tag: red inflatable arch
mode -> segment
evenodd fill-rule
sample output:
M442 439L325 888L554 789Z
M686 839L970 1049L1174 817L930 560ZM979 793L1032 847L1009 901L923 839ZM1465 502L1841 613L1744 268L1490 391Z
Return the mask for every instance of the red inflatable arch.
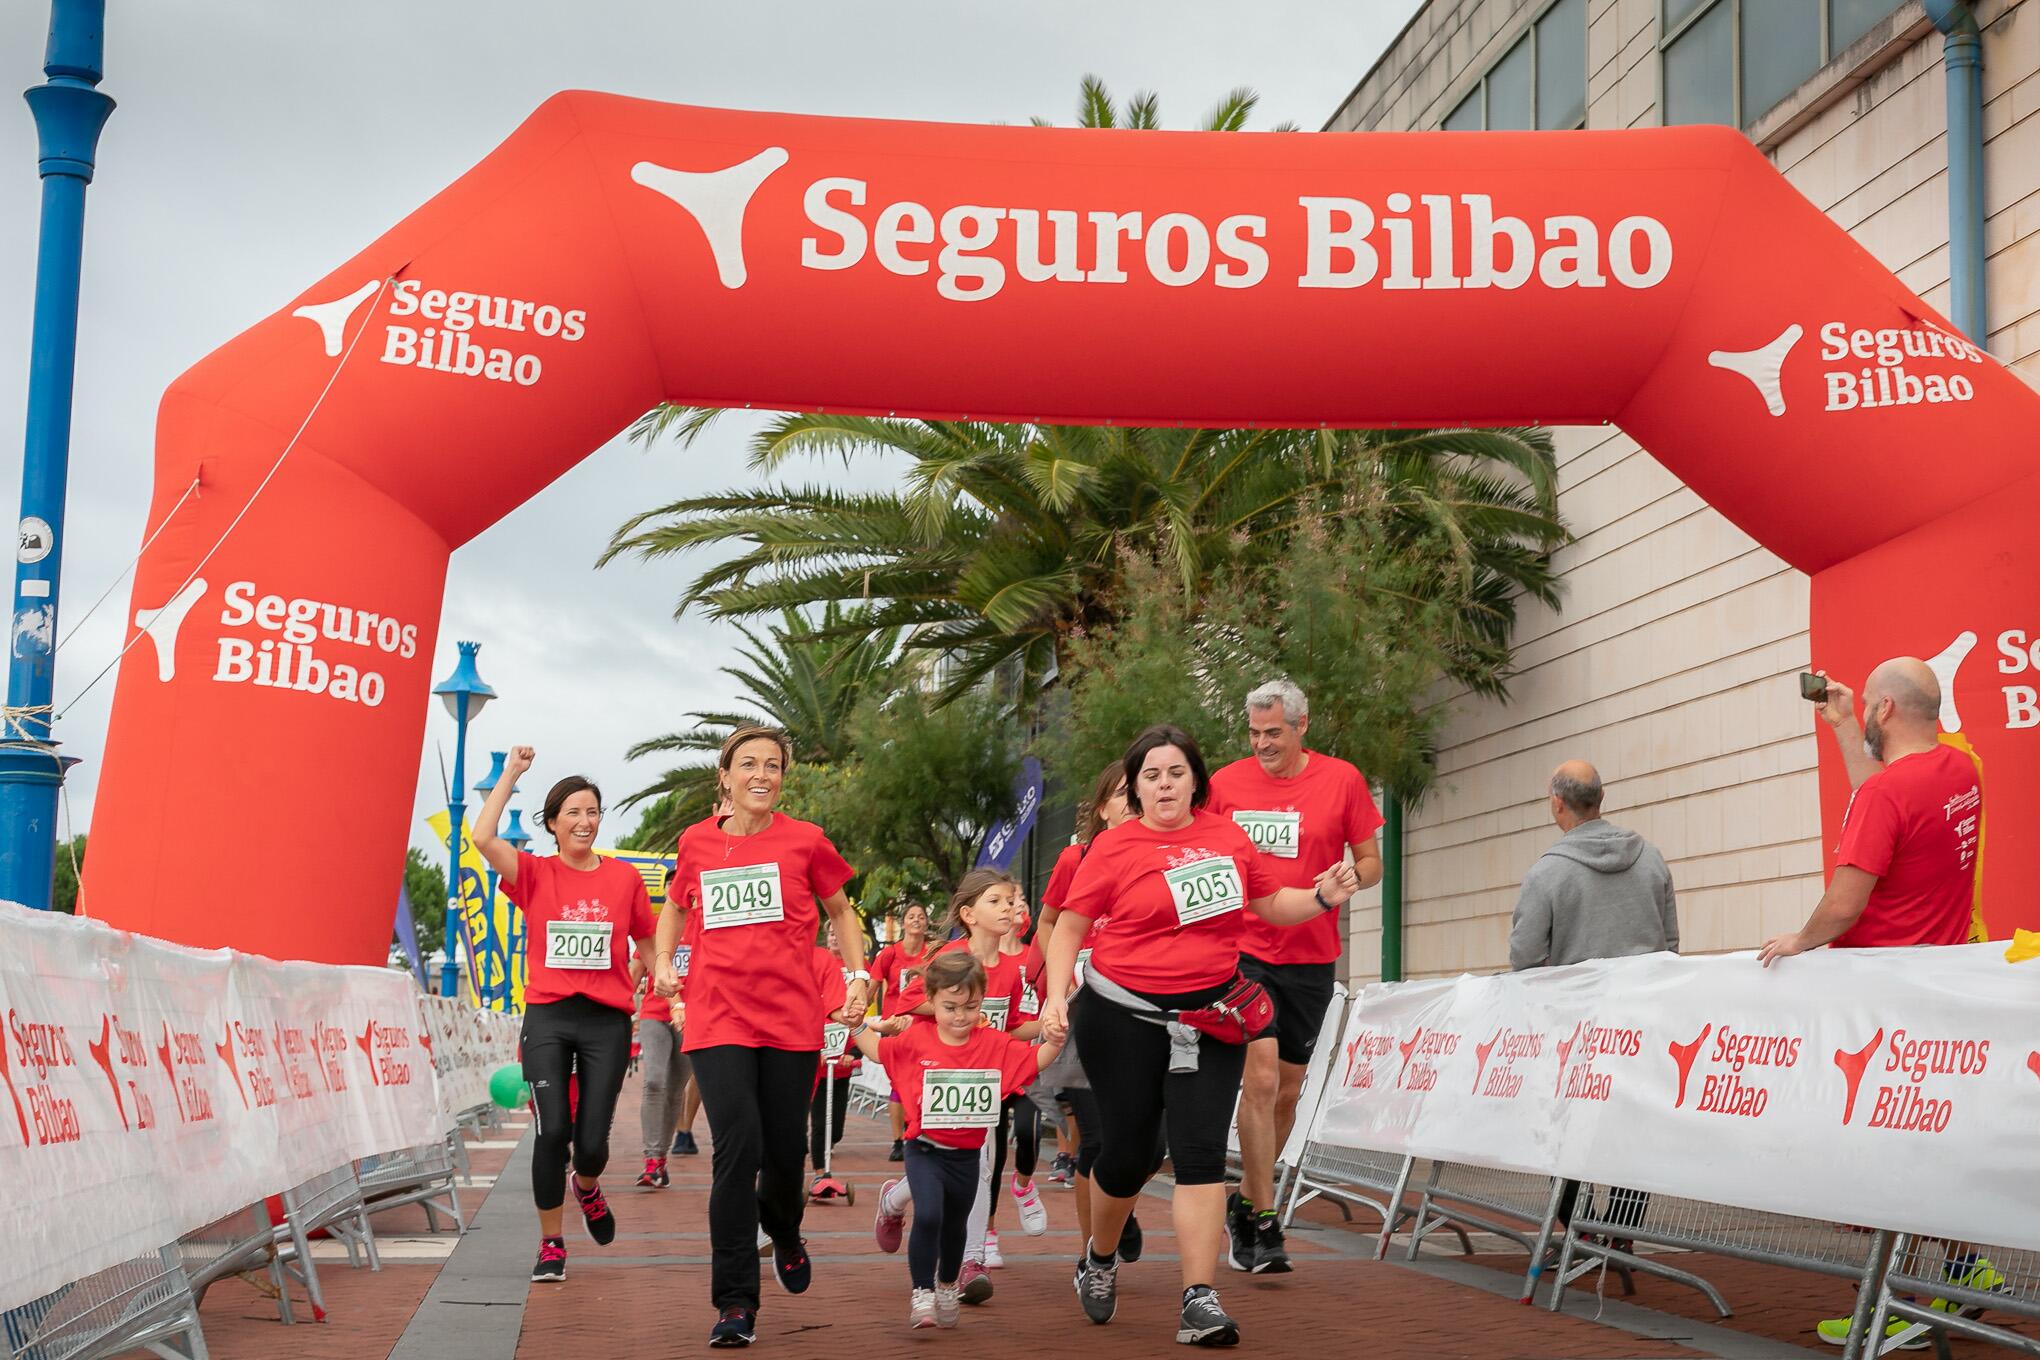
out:
M572 92L551 99L484 161L365 250L176 381L160 408L153 527L198 475L206 493L180 510L140 564L130 617L147 632L121 668L85 891L93 915L172 940L333 962L381 960L405 847L447 556L658 401L1055 422L1215 425L1617 423L1757 540L1814 577L1814 654L1849 677L1890 652L1934 656L1965 635L1977 648L1949 689L1985 765L1995 838L1988 855L1997 927L2036 916L2013 892L2040 881L2036 839L2015 834L2040 808L2036 579L2027 531L2040 397L1968 344L1728 129L1531 134L1212 135L917 124L734 112ZM307 827L329 839L316 876L299 873ZM1833 770L1825 778L1830 833L1844 789Z

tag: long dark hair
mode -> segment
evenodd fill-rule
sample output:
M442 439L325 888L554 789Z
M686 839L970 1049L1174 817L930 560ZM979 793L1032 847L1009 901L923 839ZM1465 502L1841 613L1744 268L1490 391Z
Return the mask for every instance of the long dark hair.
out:
M1096 780L1090 800L1084 805L1079 841L1088 845L1106 826L1102 814L1102 807L1113 799L1123 785L1127 783L1123 761L1115 761L1106 765Z

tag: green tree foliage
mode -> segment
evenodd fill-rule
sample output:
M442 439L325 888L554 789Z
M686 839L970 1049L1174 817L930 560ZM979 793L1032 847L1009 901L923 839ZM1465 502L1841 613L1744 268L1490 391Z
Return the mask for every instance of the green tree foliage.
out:
M407 853L404 875L404 890L416 927L418 947L422 956L428 955L441 947L444 935L447 891L445 866L428 858L425 852L416 847L409 847Z
M80 884L79 875L85 856L87 836L80 833L67 842L61 842L56 846L53 885L52 907L57 911L69 914L75 914Z

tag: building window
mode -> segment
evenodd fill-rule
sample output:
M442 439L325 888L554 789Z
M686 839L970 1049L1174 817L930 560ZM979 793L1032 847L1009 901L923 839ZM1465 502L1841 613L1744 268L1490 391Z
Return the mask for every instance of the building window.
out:
M1711 123L1746 126L1763 117L1823 66L1901 5L1892 0L1661 0L1661 83L1665 124Z
M1519 41L1485 74L1442 121L1443 130L1569 130L1584 126L1586 109L1586 0L1553 0Z

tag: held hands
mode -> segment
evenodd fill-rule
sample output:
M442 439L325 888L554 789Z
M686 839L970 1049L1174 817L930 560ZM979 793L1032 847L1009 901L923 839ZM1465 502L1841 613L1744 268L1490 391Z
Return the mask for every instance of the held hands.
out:
M1827 697L1818 710L1822 719L1832 727L1838 728L1855 718L1854 693L1849 687L1831 677L1824 671L1816 671L1827 683Z
M671 956L663 955L656 960L652 987L658 995L668 998L677 998L679 987L679 977Z
M1342 905L1358 892L1360 886L1357 873L1352 865L1343 861L1332 866L1319 875L1315 885L1316 890L1321 899L1335 908Z
M1067 1042L1069 1029L1067 999L1044 1000L1040 1014L1041 1036L1047 1042L1059 1045Z
M506 760L504 775L514 783L518 777L525 773L532 767L535 757L535 749L528 745L518 745L511 748Z

